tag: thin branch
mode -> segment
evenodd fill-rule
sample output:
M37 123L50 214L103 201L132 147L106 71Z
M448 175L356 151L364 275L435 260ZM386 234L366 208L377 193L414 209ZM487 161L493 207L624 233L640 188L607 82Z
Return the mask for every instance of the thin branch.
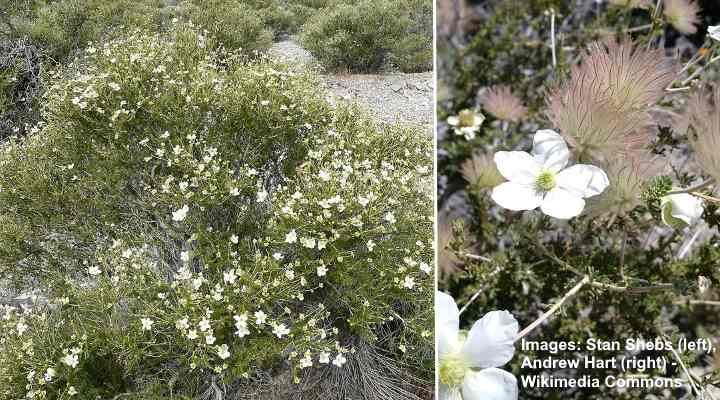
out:
M670 344L670 349L673 355L681 366L690 383L692 388L700 398L702 398L702 394L696 385L694 379L687 368L677 352L674 347ZM669 339L667 342L670 343Z
M683 189L671 191L667 193L668 195L675 194L679 194L693 192L697 191L706 187L709 186L715 182L714 178L710 178L698 184L685 189Z
M720 301L702 300L688 299L690 300L683 300L675 301L674 304L681 305L694 305L715 306L720 306Z
M581 281L580 281L571 289L557 302L547 311L539 318L533 322L520 332L518 334L514 341L520 340L528 334L534 329L545 321L549 318L560 309L565 302L579 292L584 286L590 282L590 277L586 275Z
M706 195L702 193L698 192L690 192L691 195L701 198L710 202L716 203L720 203L720 198L717 198L712 196Z
M556 50L555 25L555 19L556 15L554 9L551 9L551 38L552 58L553 68L556 68L557 65Z
M620 263L619 268L621 277L626 287L627 285L627 278L625 274L625 259L627 239L627 230L623 228L623 233L622 237L620 259Z
M484 290L485 289L482 285L473 295L464 306L460 309L459 314L462 314L479 296ZM495 270L489 273L488 277L494 276L502 270L502 266L498 264Z
M625 32L628 33L636 32L641 31L652 28L653 26L653 24L645 24L647 25L643 25L631 28L626 29Z

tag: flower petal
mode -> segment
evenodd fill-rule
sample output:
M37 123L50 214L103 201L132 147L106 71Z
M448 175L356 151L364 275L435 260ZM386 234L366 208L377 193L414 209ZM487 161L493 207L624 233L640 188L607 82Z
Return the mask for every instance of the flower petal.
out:
M462 387L463 400L516 400L518 397L518 392L517 381L514 375L506 371L495 368L490 368L475 372L469 372L465 378Z
M435 313L436 333L438 340L438 354L441 359L446 354L455 350L458 341L459 323L459 311L454 299L450 295L436 290L435 301Z
M451 388L450 386L444 384L440 384L439 393L439 400L463 400L461 394L460 388L454 387Z
M494 159L499 172L509 181L524 184L533 184L541 171L541 164L536 161L529 153L517 151L506 152L506 151L495 152Z
M541 209L545 214L558 219L569 219L579 215L583 211L585 204L585 200L581 197L562 188L557 187L548 192L542 203Z
M551 130L539 130L534 134L533 145L533 155L536 161L541 164L543 168L554 172L558 172L566 166L570 155L566 142L559 134Z
M543 200L542 194L537 192L532 185L528 185L520 184L512 182L506 182L494 188L492 192L491 197L496 203L504 208L515 211L528 210L533 210L542 204Z
M459 117L457 116L451 116L447 118L447 123L452 126L458 126L459 124Z
M703 210L703 200L687 193L667 195L661 199L662 216L663 222L672 227L679 228L690 225L702 217ZM675 219L680 220L681 222L674 220ZM669 212L670 216L667 215Z
M558 173L556 177L557 186L570 192L580 197L585 198L601 194L609 186L609 180L607 174L600 168L592 165L576 164Z
M480 320L476 321L468 333L467 338L463 346L461 353L470 366L477 368L482 368L497 367L505 364L513 357L515 349L514 345L514 341L519 329L518 321L507 311L493 311L484 315Z

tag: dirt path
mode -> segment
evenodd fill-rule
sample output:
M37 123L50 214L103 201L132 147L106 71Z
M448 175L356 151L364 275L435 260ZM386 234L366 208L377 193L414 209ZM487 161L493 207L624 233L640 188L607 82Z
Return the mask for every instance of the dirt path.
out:
M335 104L340 101L356 102L368 111L379 120L389 123L398 122L405 125L421 127L432 132L433 102L433 76L432 72L412 74L396 73L380 74L327 74L321 72L322 80L329 94L329 100ZM275 43L270 50L271 56L287 63L310 68L314 70L321 71L311 54L298 45L292 38Z

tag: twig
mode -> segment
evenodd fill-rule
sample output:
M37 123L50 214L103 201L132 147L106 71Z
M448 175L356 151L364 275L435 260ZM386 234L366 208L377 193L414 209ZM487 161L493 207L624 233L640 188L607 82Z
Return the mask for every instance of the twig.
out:
M648 24L644 25L626 29L625 32L628 33L636 32L652 28L653 26L653 24Z
M687 368L677 352L674 347L675 346L670 345L670 350L674 356L681 366L690 383L692 388L701 399L702 395L700 391L697 387L694 379ZM671 341L667 340L668 344Z
M586 275L586 276L580 281L571 289L557 302L547 311L539 318L533 322L520 332L518 334L514 341L520 340L538 326L551 317L554 313L558 311L563 304L570 298L579 292L584 286L590 282L590 277Z
M492 263L493 261L492 259L484 256L468 253L463 251L459 251L457 254L462 257L468 258L473 260L480 261L488 262Z
M620 271L620 275L626 287L627 285L627 278L625 274L625 258L627 238L627 230L623 229L622 242L621 244L620 263L619 267Z
M675 194L679 194L693 192L697 191L706 187L714 183L715 182L714 178L710 178L698 184L685 189L683 189L671 191L667 193L668 195Z
M462 314L479 296L483 291L484 287L481 286L473 295L464 306L460 309L459 314ZM493 276L500 272L503 268L499 265L498 265L495 270L489 273L487 277Z
M706 195L702 193L698 192L690 192L691 195L695 196L714 203L720 203L720 198L717 198L712 196Z
M674 304L681 305L697 305L716 306L720 306L720 301L702 300L688 299L690 300L681 300L674 302Z
M557 65L556 50L555 25L555 13L554 9L551 9L551 38L552 58L553 68L556 68Z

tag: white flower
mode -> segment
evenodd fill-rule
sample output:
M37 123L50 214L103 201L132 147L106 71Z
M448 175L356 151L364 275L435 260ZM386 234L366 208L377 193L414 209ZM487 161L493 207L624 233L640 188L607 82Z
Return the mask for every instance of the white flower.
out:
M329 181L331 178L331 176L327 171L321 170L318 175L321 180L325 182Z
M119 91L120 89L120 85L114 82L111 82L107 85L114 91Z
M386 221L391 224L395 224L397 222L396 218L392 212L388 212L384 217L385 221Z
M66 354L61 360L63 363L72 368L76 368L79 363L79 356L76 354Z
M203 332L208 331L211 327L209 319L203 318L198 325L201 332Z
M227 272L223 272L223 278L224 282L230 285L234 284L237 278L237 275L235 274L235 270L230 270Z
M247 324L248 317L246 313L242 315L236 315L232 318L236 321L235 326L237 330L235 333L240 338L244 337L250 334Z
M661 199L661 211L662 221L667 225L674 228L683 228L692 224L701 218L703 211L703 200L688 193L681 193L679 194L673 194L666 196Z
M224 360L230 357L230 355L229 348L227 344L222 344L224 345L217 346L217 353L220 359Z
M312 359L309 351L307 352L306 352L304 357L300 360L300 367L301 369L305 368L312 367L313 363L312 364Z
M416 285L415 284L414 278L413 278L409 276L404 277L403 286L404 287L408 289L414 289L412 288Z
M239 242L239 237L236 235L232 235L230 238L230 242L234 244L238 244Z
M585 206L585 198L597 195L603 192L609 183L606 173L596 166L581 164L577 164L565 169L570 155L566 143L559 134L551 130L538 130L535 135L532 154L519 151L503 151L495 153L494 159L499 172L509 181L501 184L493 189L492 198L499 205L507 209L516 211L531 210L540 207L543 213L558 219L569 219L580 214Z
M256 319L256 323L257 325L261 325L265 323L267 319L267 315L262 311L258 311L254 313L254 315Z
M294 229L285 235L285 242L288 243L295 243L297 240L297 234L295 230Z
M91 276L95 276L99 275L102 272L99 267L95 266L93 266L88 268L88 272Z
M343 354L341 353L339 353L334 359L332 362L332 364L338 367L342 367L346 362L347 361Z
M258 203L262 203L263 202L267 199L268 193L267 191L263 190L261 192L260 190L257 194L256 202Z
M18 336L22 336L27 330L29 328L27 324L26 324L22 321L21 321L17 323L16 327L17 333L18 331Z
M188 205L184 205L183 207L172 213L172 220L178 222L182 221L186 218L188 211L189 213L189 209Z
M190 330L187 335L188 339L193 340L197 339L198 337L198 335L197 330L193 329L194 330Z
M177 321L176 322L176 328L181 330L188 329L190 326L188 317L185 317Z
M283 324L279 324L274 326L273 333L279 338L281 338L289 333L291 331Z
M429 264L425 263L426 262L421 262L420 265L420 270L425 273L429 275L432 271L432 269Z
M190 258L189 252L187 251L183 251L180 253L180 257L181 261L186 262L188 262Z
M373 240L369 240L366 245L368 249L371 253L376 245L376 244Z
M452 297L442 292L436 292L435 301L436 325L438 341L437 349L439 358L440 400L516 400L518 396L517 380L512 374L497 368L507 363L514 355L514 341L518 332L518 324L514 317L506 311L493 311L488 313L481 319L475 322L468 333L461 332L459 328L459 310Z
M330 353L326 352L321 352L319 356L319 363L323 364L327 364L331 361L329 361Z
M314 238L310 237L304 237L300 239L300 241L302 246L308 248L314 248L316 244L316 242Z
M47 369L44 375L44 377L45 381L50 382L51 382L56 375L56 370L53 368L51 367Z
M317 267L317 275L318 277L322 277L326 275L327 271L327 270L326 266L322 265Z
M206 343L209 345L211 345L215 343L216 339L216 337L211 333L209 333L206 337Z
M464 109L459 112L457 116L452 116L448 117L447 122L450 126L452 126L456 135L463 136L468 140L474 139L477 132L485 119L483 115L472 110Z
M720 25L715 25L717 26L709 26L708 29L708 34L713 40L720 41Z
M78 394L78 393L74 386L70 386L68 390L68 394L71 396L74 396Z
M149 331L151 330L154 323L150 318L142 318L141 320L142 330L145 331Z

